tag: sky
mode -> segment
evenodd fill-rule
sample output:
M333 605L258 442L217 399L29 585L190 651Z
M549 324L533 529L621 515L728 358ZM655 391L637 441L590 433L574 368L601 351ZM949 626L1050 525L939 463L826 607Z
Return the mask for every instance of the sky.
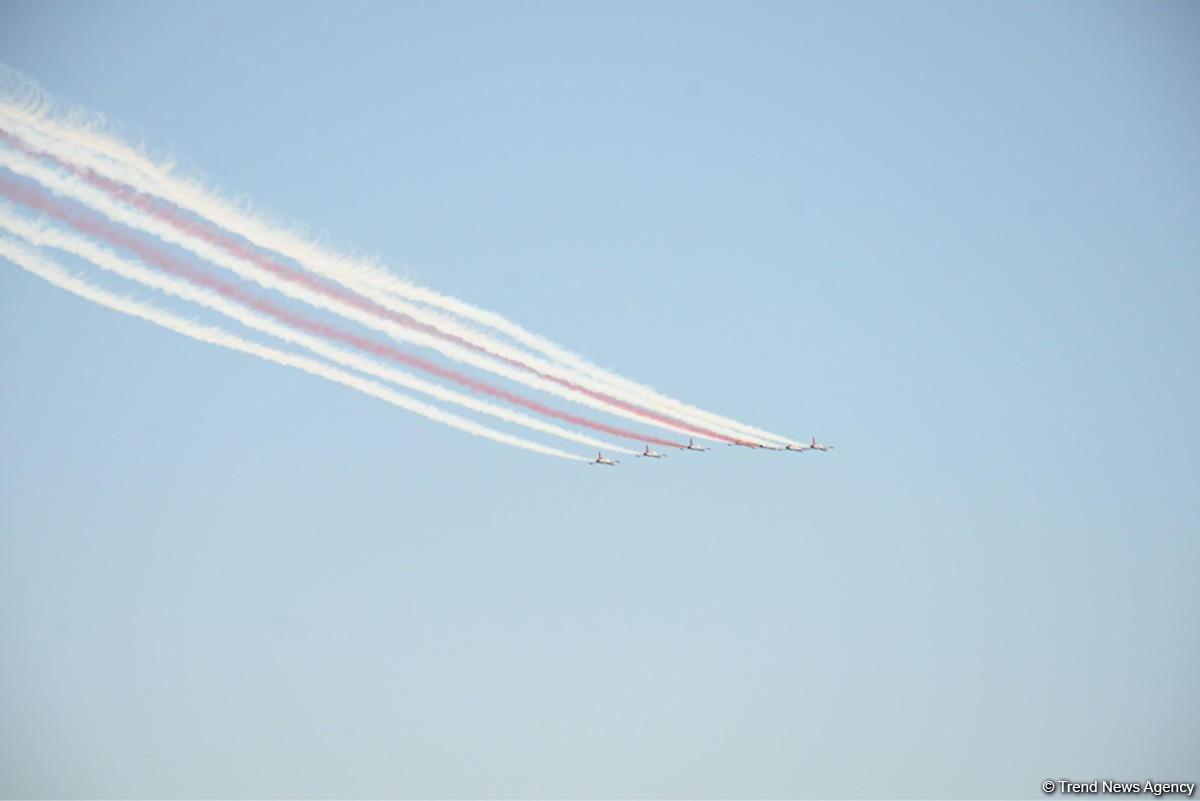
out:
M640 797L1041 798L1044 779L1200 780L1200 527L1196 347L1200 337L1200 9L1188 3L60 3L0 3L0 61L37 81L56 98L105 114L127 138L347 251L376 255L398 274L502 314L606 367L704 408L795 438L835 443L833 453L776 453L726 447L593 469L476 439L309 375L199 343L78 299L0 260L0 795L7 797Z

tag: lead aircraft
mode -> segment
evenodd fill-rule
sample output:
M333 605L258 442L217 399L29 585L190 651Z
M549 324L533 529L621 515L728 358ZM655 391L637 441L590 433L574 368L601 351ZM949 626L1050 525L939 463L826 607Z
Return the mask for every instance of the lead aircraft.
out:
M792 444L788 444L785 449L790 451L803 452L810 450L822 451L823 452L833 450L835 446L819 443L813 437L810 444L804 444L798 445Z

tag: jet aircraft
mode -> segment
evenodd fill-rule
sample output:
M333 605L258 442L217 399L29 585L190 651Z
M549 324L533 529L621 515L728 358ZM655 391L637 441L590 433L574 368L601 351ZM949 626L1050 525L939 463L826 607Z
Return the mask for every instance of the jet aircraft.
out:
M612 466L619 463L619 460L608 459L602 456L602 453L598 452L597 459L588 463L591 465L603 465Z
M781 451L785 449L780 446L763 443L759 443L740 440L726 443L728 445L733 446L735 445L755 449L761 448L770 450Z
M680 449L684 450L701 451L701 452L710 450L709 448L704 446L699 446L694 443L694 439L689 439L689 444L686 446L680 446Z
M798 445L792 444L788 444L785 449L791 451L800 452L804 452L809 450L826 451L834 449L835 446L818 443L813 436L811 443Z
M666 455L655 451L650 450L648 444L647 444L643 453L637 455L640 457L651 458L665 458Z

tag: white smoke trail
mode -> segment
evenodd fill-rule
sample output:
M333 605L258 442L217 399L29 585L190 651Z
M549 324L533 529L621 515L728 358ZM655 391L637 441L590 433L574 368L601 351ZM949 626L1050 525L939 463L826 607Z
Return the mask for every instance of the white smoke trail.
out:
M295 368L343 385L448 426L503 444L541 454L586 463L588 459L494 430L426 404L381 385L307 357L278 350L246 340L216 327L201 325L132 299L119 297L69 274L62 267L9 237L0 237L0 256L56 286L100 305L146 320L194 339L252 355L274 363Z
M332 255L317 245L305 242L290 231L282 229L293 242L293 256L303 261L305 257L299 254L302 247L323 252L323 258L307 265L311 271L329 277L370 297L381 305L469 341L483 339L475 345L513 360L527 363L533 369L585 387L599 394L632 396L632 405L638 405L698 426L702 426L732 438L755 437L766 440L773 437L782 441L783 437L749 427L657 394L645 394L649 389L589 364L587 368L593 373L603 373L601 380L587 372L580 372L571 366L563 367L538 360L523 351L516 351L475 329L456 325L445 317L422 309L394 296L394 291L406 291L410 294L426 293L419 298L427 302L434 302L460 312L471 308L478 319L495 323L500 327L514 326L497 315L481 311L455 300L404 282L375 265L354 264L345 273L330 272L328 268L338 260L345 262L346 257ZM186 205L184 201L147 184L143 176L114 166L107 160L98 161L88 156L88 151L78 148L69 156L62 152L54 153L56 147L35 131L10 120L10 124L20 128L20 134L57 158L87 166L113 180L118 180L146 193L160 197L180 206ZM222 210L235 216L224 222L228 229L238 231L250 238L265 241L281 231L269 231L267 236L255 237L235 223L255 216L247 210L235 211L226 205L216 214L193 208L189 209L213 220ZM154 165L132 150L99 135L86 132L88 139L106 142L141 164L143 171L152 170L157 180L168 180L169 172ZM524 338L565 359L580 360L577 356L525 331ZM204 200L212 198L194 185L173 178ZM650 424L690 434L695 431L653 420ZM352 274L352 270L366 270L375 276L374 280L364 281ZM385 282L390 291L381 292L371 287ZM630 419L646 420L645 415Z
M602 369L499 316L397 278L374 262L335 253L278 222L266 222L248 208L235 208L197 181L177 178L171 165L156 163L118 140L97 131L104 126L101 118L76 111L56 111L53 104L27 79L7 75L6 93L18 100L0 104L0 112L33 144L58 158L91 168L104 176L188 209L251 241L296 260L315 273L328 277L371 297L391 309L419 320L422 312L411 306L397 306L397 301L409 299L433 305L488 326L542 352L566 366L567 375L546 364L529 366L604 394L625 396L626 401L732 437L781 442L789 439L682 403ZM447 319L435 315L421 321L446 331ZM470 341L483 334L473 329L448 332ZM477 345L494 352L500 344L495 340ZM501 356L527 362L529 356ZM38 129L50 130L51 137L43 136Z
M448 389L329 343L227 299L215 292L147 268L68 230L20 217L9 203L0 200L0 226L35 246L52 248L70 253L121 277L216 311L245 326L306 349L331 361L381 379L501 420L595 448L633 455L635 451L551 424L522 413Z
M603 401L585 395L440 338L396 323L341 300L280 277L155 218L112 200L102 192L78 178L49 168L14 150L0 147L0 167L37 182L59 195L71 199L100 213L114 222L152 234L165 241L185 249L202 259L225 268L246 280L385 333L395 339L430 348L455 361L486 370L515 382L594 409L660 428L669 428L685 434L689 433L686 428L656 420L643 414L614 407Z

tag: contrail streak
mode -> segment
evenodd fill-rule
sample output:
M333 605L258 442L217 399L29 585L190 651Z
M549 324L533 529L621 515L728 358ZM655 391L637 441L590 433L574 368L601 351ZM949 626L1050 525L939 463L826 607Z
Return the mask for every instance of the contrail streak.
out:
M385 333L397 338L434 349L448 357L571 401L642 422L646 420L585 396L575 396L552 383L498 363L493 359L422 333L413 331L360 309L354 304L330 297L312 288L315 279L304 275L304 285L280 277L186 234L180 234L167 225L144 216L108 199L99 191L70 176L62 175L12 150L0 149L0 165L17 174L36 181L56 193L76 201L114 221L146 232L188 250L200 258L228 269L240 277ZM561 412L484 383L441 368L430 369L429 362L405 355L396 359L470 387L546 415L617 436L678 448L679 443L629 431ZM28 197L19 202L35 206L75 227L77 223L62 215L79 217L43 197L37 199L31 191L6 180L7 194L15 199L22 194ZM130 249L150 247L118 229L89 220L90 233L101 236L119 247ZM163 255L168 262L178 261Z
M501 317L395 277L375 263L338 254L277 223L263 222L247 208L237 209L197 182L176 178L171 165L156 163L113 138L96 132L98 117L82 123L79 111L66 114L76 122L58 123L54 109L31 81L6 73L7 93L21 100L0 105L0 111L23 128L22 135L37 137L37 146L53 151L56 158L67 160L200 215L257 244L292 258L314 272L332 278L390 308L402 297L435 306L490 327L567 365L565 375L559 367L521 363L536 373L584 392L590 392L629 411L633 404L611 396L619 393L643 407L676 418L676 424L662 426L726 440L748 438L781 442L789 439L688 405L598 367ZM486 352L498 352L498 342L472 343ZM443 330L446 319L427 318L426 323ZM56 139L38 135L37 128L49 130ZM400 312L414 318L412 306Z
M79 170L51 155L32 149L15 136L0 131L0 140L36 158L48 155L77 178L67 177L14 153L0 152L0 165L99 211L112 220L149 232L231 270L246 279L299 298L316 307L327 309L386 333L396 339L430 347L455 360L490 371L514 381L602 411L683 433L733 441L730 437L655 414L551 374L562 370L541 361L540 367L526 363L539 359L496 342L493 349L507 352L501 355L465 338L480 339L481 335L459 325L458 334L444 332L437 325L419 321L432 315L411 304L404 304L404 314L387 308L357 293L326 284L308 275L285 266L244 245L154 204L152 199L87 170ZM120 206L123 201L155 219L138 221L138 214ZM176 234L162 227L162 223L175 229ZM363 315L376 316L374 322Z
M228 300L216 293L142 267L83 237L45 224L20 218L4 203L0 203L0 225L35 246L54 248L77 256L121 277L216 311L246 326L284 341L301 346L329 360L384 380L501 420L599 449L633 455L637 452L553 425L527 415L453 391L330 344Z
M585 458L496 431L421 402L376 383L329 366L314 359L273 349L244 339L216 327L200 325L148 305L115 295L68 274L62 267L8 237L0 237L0 255L54 285L88 300L131 316L138 317L194 339L252 355L274 363L295 368L343 385L461 431L532 452L580 462L588 462Z
M178 212L160 200L87 170L79 171L69 165L62 165L118 202L124 202L182 232L193 236L235 257L251 263L278 277L301 284L353 307L496 359L511 366L526 370L540 378L630 413L629 418L684 433L731 441L731 437L660 415L580 385L558 375L562 369L526 353L492 340L479 332L457 325L410 303L385 296L385 303L376 302L380 291L368 289L357 293L316 281L306 274L292 269L215 229L181 218ZM489 369L485 363L475 365Z
M303 316L264 298L248 294L237 287L200 271L125 231L86 214L68 208L32 186L24 186L0 175L0 193L13 200L57 219L83 233L102 238L112 246L133 252L143 261L213 290L230 299L319 337L338 340L356 349L416 368L481 393L487 394L546 416L616 436L678 448L677 443L626 430L564 412L402 351L396 348ZM0 164L4 154L0 150Z

